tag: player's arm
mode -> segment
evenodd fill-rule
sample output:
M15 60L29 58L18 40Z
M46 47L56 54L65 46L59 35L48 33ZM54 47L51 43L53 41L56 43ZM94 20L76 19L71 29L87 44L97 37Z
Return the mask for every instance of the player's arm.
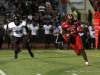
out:
M28 35L29 37L30 31L27 26L24 26L24 28L25 28Z
M84 32L80 25L78 27L79 31L78 29L77 32L82 33Z
M69 34L64 30L62 30L62 36L64 40L68 42L70 38L70 34Z
M11 30L8 30L6 31L8 35L12 40L12 38L11 34L10 36Z

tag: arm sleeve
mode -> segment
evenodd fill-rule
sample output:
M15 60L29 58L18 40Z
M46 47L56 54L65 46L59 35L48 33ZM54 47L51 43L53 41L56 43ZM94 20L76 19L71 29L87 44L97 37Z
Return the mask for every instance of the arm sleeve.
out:
M80 33L84 32L83 29L81 29L79 30L76 31Z
M79 20L78 19L77 22L77 28L80 24Z

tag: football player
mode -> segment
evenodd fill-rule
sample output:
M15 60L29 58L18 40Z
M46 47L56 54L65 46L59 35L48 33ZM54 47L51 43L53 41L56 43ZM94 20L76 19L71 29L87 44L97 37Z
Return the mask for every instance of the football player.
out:
M28 35L26 36L24 36L23 32L23 28L25 28L28 34L28 29L26 25L26 21L24 21L20 23L20 19L19 15L15 14L17 15L14 15L13 19L14 17L14 22L9 23L8 26L9 30L7 32L9 36L12 40L14 48L15 56L14 54L14 59L17 59L19 50L20 50L19 47L19 41L21 40L25 45L28 50L28 51L32 58L33 57L34 57L33 53L32 53L28 43ZM11 37L10 32L12 32L12 36Z
M50 49L50 36L52 25L50 25L50 22L47 18L46 23L47 24L43 25L43 27L45 31L45 49Z
M33 47L34 49L36 49L36 40L38 36L38 26L37 26L37 23L34 21L33 24L29 25L30 35L31 36L31 47ZM34 46L34 47L33 46Z
M6 24L5 26L4 24L5 36L7 33L8 27L8 25L12 20L11 19L7 19L8 24ZM8 41L8 50L11 43L11 39L7 34ZM12 50L13 48L13 43L12 45ZM12 33L9 34L12 35Z
M60 49L63 49L63 43L62 32L62 27L60 26L58 26L58 28L60 31L59 37L60 43L59 41L60 45Z
M73 14L69 14L69 12L66 16L66 21L62 23L62 26L61 24L63 31L62 36L66 41L70 40L70 44L73 49L77 55L83 54L82 55L85 61L87 67L88 65L89 67L89 65L86 54L83 47L81 39L78 33L81 32L79 33L83 32L83 29L77 30L77 27L81 25L80 24L79 20L74 20L74 18Z

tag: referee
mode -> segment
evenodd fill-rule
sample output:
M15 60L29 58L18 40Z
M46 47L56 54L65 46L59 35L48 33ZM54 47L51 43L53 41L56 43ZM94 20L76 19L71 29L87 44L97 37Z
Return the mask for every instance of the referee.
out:
M57 28L54 24L53 29L54 40L55 42L54 41L56 49L57 50L59 50L58 46L59 44L59 40L58 40L60 32L58 28Z

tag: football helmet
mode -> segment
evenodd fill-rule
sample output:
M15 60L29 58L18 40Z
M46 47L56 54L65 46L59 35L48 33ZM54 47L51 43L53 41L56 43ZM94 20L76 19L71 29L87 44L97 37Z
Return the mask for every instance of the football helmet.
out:
M73 14L69 13L65 15L67 16L66 17L68 24L72 24L74 22L74 18Z
M20 18L18 14L17 14L13 16L15 25L17 25L17 27L20 23Z

